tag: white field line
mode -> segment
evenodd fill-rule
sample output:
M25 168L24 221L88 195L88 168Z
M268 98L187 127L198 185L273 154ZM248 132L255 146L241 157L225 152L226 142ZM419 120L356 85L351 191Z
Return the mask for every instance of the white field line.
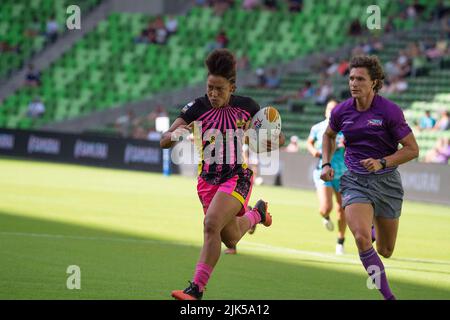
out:
M289 256L306 256L318 259L315 261L324 262L336 262L344 264L357 265L361 264L360 260L349 254L341 256L311 251L301 250L283 247L273 246L265 244L251 242L241 241L240 250L251 252L257 251L262 252L269 252ZM180 245L194 247L194 244L189 244L173 243L161 241L131 238L109 237L97 237L70 235L51 234L39 233L13 232L4 232L0 232L0 236L6 236L29 237L53 239L68 239L77 240L100 241L112 242L135 243L149 244L168 245ZM450 261L446 260L419 259L407 258L396 258L395 261L400 262L425 263L429 264L450 265ZM422 271L429 272L433 270L414 267L415 268L404 268L391 266L389 263L385 263L386 268L411 270L412 271Z

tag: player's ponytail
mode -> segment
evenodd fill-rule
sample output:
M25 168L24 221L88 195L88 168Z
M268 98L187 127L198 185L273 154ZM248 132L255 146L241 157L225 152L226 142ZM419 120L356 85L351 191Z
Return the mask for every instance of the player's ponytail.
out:
M205 63L208 69L208 75L222 76L227 79L230 83L235 84L236 82L236 60L233 54L229 50L225 49L216 49L209 54L205 61Z

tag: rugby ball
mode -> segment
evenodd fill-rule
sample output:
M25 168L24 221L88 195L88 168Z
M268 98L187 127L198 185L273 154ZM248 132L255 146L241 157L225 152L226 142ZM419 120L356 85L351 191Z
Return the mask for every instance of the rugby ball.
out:
M251 121L250 128L253 132L252 131L253 135L250 135L250 142L249 144L252 150L257 150L262 148L260 147L268 142L266 141L274 140L280 135L281 129L281 117L277 109L273 106L269 106L259 110L253 117ZM255 147L259 144L260 148Z
M271 106L269 106L259 110L252 118L250 129L251 128L257 131L261 129L267 130L269 134L278 136L281 131L281 118L279 113L277 109Z

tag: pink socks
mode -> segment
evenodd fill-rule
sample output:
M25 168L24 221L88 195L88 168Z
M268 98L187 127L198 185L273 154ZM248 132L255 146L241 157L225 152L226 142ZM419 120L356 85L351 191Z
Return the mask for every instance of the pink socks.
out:
M252 209L244 214L244 218L245 216L250 222L250 228L252 227L261 221L261 217L259 213L256 209Z
M198 285L200 293L201 292L203 292L204 288L206 285L208 281L213 270L214 269L210 266L204 263L199 262L196 266L196 269L194 277L193 282Z

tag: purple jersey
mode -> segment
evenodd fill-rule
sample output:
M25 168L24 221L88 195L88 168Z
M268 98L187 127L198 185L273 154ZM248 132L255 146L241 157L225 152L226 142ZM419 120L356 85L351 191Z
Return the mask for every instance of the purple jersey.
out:
M350 171L362 174L369 174L370 172L360 164L361 160L369 158L379 159L390 155L394 153L398 150L398 142L406 136L412 131L406 122L401 108L391 101L379 95L375 95L370 108L364 112L357 111L355 98L351 98L341 103L333 109L329 123L330 128L336 132L342 131L345 137L346 143L345 162ZM376 174L380 174L393 171L395 167L391 167L376 172Z
M231 96L229 104L221 108L213 108L206 95L186 105L182 110L179 116L188 124L195 120L201 123L202 135L201 147L202 151L201 157L202 161L200 165L199 172L201 177L211 184L220 184L240 173L247 165L243 163L242 154L242 140L233 134L240 128L242 133L247 122L260 110L260 106L251 98L234 95ZM219 133L222 138L222 143L217 144L215 140ZM207 151L212 149L212 153Z

